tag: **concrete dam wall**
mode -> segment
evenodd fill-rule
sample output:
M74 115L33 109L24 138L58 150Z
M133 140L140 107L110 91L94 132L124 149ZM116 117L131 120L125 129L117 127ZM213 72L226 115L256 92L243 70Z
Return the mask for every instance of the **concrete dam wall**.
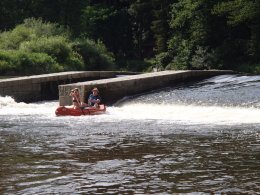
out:
M112 104L124 97L142 93L161 88L168 86L171 86L179 82L184 81L195 79L204 78L225 74L233 74L233 71L225 70L227 71L211 70L190 70L186 71L165 71L135 75L106 79L75 83L66 85L59 85L59 103L61 106L68 105L72 104L71 98L69 94L71 90L76 87L79 88L80 92L81 100L85 100L86 103L86 98L93 87L97 87L99 90L102 98L102 102L106 104Z
M32 102L46 100L54 100L58 99L59 92L58 91L58 86L62 84L66 84L84 81L95 80L115 77L118 72L106 71L73 71L69 72L65 72L48 74L29 76L7 79L0 79L0 96L10 96L14 98L18 102Z

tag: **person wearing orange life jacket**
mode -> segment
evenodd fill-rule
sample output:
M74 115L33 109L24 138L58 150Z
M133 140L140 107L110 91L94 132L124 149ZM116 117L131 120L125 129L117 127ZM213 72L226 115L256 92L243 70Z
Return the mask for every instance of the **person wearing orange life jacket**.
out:
M77 88L75 88L71 90L70 95L72 98L73 108L75 109L80 107L81 105L80 97L79 93L79 89Z

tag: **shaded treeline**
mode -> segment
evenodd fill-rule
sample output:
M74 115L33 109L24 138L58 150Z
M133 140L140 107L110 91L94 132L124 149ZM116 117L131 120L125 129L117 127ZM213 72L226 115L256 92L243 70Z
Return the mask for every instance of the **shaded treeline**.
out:
M19 24L23 23L25 18L40 18L45 23L54 23L69 29L70 35L66 37L73 42L71 47L72 53L77 60L81 62L72 68L95 69L108 69L112 68L139 71L154 68L161 69L230 69L251 72L260 72L260 1L252 0L54 0L0 0L0 31L10 32ZM96 58L96 63L92 63L88 58L95 47L95 43L100 45L104 44L102 51L111 52L108 66L105 61L100 61ZM86 41L93 41L93 49L85 45ZM5 50L10 49L6 47L0 47ZM97 63L105 63L98 67ZM78 58L75 52L81 56ZM71 64L65 61L61 63ZM86 65L78 65L82 63Z

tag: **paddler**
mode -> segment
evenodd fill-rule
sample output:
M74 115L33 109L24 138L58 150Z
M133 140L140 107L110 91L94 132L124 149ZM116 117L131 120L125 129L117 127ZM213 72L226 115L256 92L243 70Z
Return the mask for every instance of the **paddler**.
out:
M79 90L78 88L75 88L71 90L70 95L72 98L73 108L76 109L80 107L81 105L80 97Z
M88 100L88 104L89 106L93 106L97 108L99 107L99 103L101 102L101 99L99 95L99 92L98 87L97 89L96 87L92 89L92 92L89 96Z

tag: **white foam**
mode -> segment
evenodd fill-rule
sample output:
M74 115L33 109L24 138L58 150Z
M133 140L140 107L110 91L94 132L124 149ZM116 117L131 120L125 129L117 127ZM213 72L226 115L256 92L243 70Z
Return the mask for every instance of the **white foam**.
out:
M54 114L54 112L58 104L58 101L43 102L33 103L29 103L29 104L22 102L16 102L12 97L8 96L2 97L0 95L0 115L33 115L37 114L46 115Z
M260 123L260 109L254 108L232 107L205 106L189 105L183 105L173 104L169 105L147 104L131 104L116 108L110 108L110 113L118 118L125 119L139 119L143 120L150 119L163 120L175 122L195 123L218 124L230 124L239 123L237 124L246 123Z
M245 124L256 123L260 124L260 108L234 107L208 106L170 104L169 105L165 104L158 105L158 104L133 103L129 103L119 107L107 107L107 114L93 117L98 121L108 121L131 120L162 120L168 123L180 123L178 122L189 124L193 123L200 124ZM13 98L9 97L0 97L0 115L32 115L30 116L38 115L42 115L46 116L55 117L55 110L58 106L58 101L55 101L32 103L27 104L22 102L20 103L15 102ZM85 121L85 118L81 119ZM89 116L82 116L87 117Z

